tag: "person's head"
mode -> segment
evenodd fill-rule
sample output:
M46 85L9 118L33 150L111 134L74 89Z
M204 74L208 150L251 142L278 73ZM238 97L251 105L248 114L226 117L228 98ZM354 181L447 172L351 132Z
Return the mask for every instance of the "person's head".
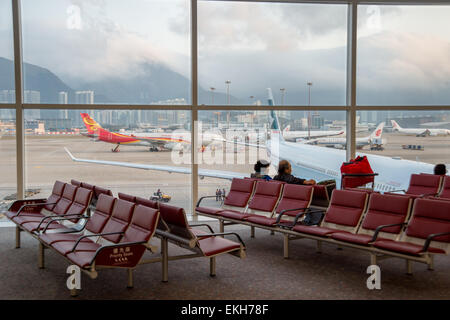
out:
M434 174L437 175L445 175L447 172L446 165L444 164L437 164L434 168Z
M258 160L254 166L254 169L256 173L263 173L267 172L268 168L269 168L270 164L268 161L264 160Z
M292 170L291 166L289 162L290 161L285 160L281 160L279 163L278 168L278 174L291 174Z

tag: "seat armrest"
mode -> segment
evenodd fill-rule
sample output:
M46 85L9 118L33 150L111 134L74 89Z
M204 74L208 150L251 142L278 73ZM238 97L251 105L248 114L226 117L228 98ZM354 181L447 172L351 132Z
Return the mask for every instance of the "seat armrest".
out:
M46 225L43 230L42 233L45 233L48 228L52 222L57 221L61 221L70 220L74 218L61 218L63 217L58 218L54 217L56 218L51 218ZM89 216L81 215L77 215L81 218L89 219L91 217ZM40 229L36 230L39 231L39 230Z
M65 217L76 217L81 215L79 214L66 214L64 215L51 215L43 217L40 222L37 228L37 230L39 230L41 226L45 221L45 220L54 218ZM53 222L51 221L47 222L49 223ZM47 225L48 227L48 224Z
M431 242L434 238L439 236L450 235L450 232L445 232L443 233L438 233L429 235L426 240L422 249L422 252L424 252L428 251L429 245L430 247Z
M18 210L25 204L34 204L43 203L47 201L47 199L45 198L42 198L38 199L33 199L25 200L27 199L20 200L16 200L12 202L9 206L7 210L9 211L13 211Z
M383 229L388 227L399 226L403 226L407 224L406 222L402 222L404 223L391 224L385 225L381 225L376 228L372 238L370 242L375 242L378 236L379 232Z
M208 228L211 233L214 233L214 231L211 226L205 223L203 224L199 224L189 225L189 227L196 227L203 226Z
M27 204L22 205L15 216L13 217L15 217L19 216L26 207L38 207L47 205L56 204L56 202L52 203L44 202L43 203L39 203Z
M94 237L108 235L124 234L124 232L111 232L107 233L103 233L87 235L84 235L79 238L78 239L76 242L74 246L70 252L74 252L76 248L81 241L82 239L90 237Z
M196 208L200 206L201 201L203 201L203 199L210 198L215 198L218 196L211 195L209 196L204 196L200 198L199 199L196 205Z
M280 220L281 222L281 217L287 212L294 211L303 210L303 212L298 214L301 214L305 212L305 210L308 210L308 208L302 207L303 208L286 209L281 211L278 215L276 220L276 224L279 224Z
M277 217L277 221L276 225L283 228L293 228L297 223L299 219L303 216L308 213L323 212L325 212L325 210L321 209L317 209L313 210L309 208L303 208L304 210L304 212L302 212L298 213L294 219L293 223L290 225L281 224L280 222L281 218L281 214L284 214L284 212L292 211L296 211L300 209L294 209L284 210L281 212L280 213L278 219Z
M213 233L202 235L197 235L197 238L204 238L214 236L230 235L234 235L244 248L246 248L245 244L239 235L240 234L238 234L234 232L223 232L219 233Z
M392 190L386 193L388 194L398 192L402 192L406 194L406 190L404 189L401 189L397 190Z

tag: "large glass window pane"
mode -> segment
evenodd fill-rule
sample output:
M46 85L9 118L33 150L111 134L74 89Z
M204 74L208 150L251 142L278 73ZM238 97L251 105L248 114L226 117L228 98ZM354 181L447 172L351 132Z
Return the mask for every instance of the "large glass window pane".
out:
M359 6L358 45L358 54L357 103L363 105L450 105L450 31L450 6L365 6Z
M359 112L361 123L371 128L381 123L385 124L381 139L372 139L370 147L366 147L360 151L373 155L377 155L373 159L372 167L381 175L376 178L377 186L381 191L407 188L411 173L432 173L434 165L441 163L446 164L450 163L450 111L393 111L385 111L375 110L373 111L363 111Z
M47 197L55 180L68 182L72 179L111 189L115 196L121 192L152 199L159 190L163 194L155 196L160 200L184 208L187 212L191 212L190 135L190 111L180 111L156 110L152 111L136 110L131 111L117 110L29 110L25 111L26 140L26 184L28 188L36 190L36 197ZM95 161L93 163L74 162L65 148L75 157ZM51 118L43 113L54 112L56 117ZM168 173L176 170L185 170L184 173ZM104 161L113 161L113 164L106 165Z
M227 1L200 1L198 5L199 83L199 100L201 104L210 104L214 105L267 103L265 88L271 87L280 104L291 105L345 105L346 63L347 5L313 4L261 3Z
M16 155L16 149L15 132L16 128L15 119L15 111L11 109L0 109L0 155L1 153L0 162L0 174L2 178L0 180L0 225L8 220L1 214L9 205L12 201L16 199Z
M11 5L11 1L5 0L0 0L0 103L15 103L14 64L13 35L12 12Z
M113 0L109 1L26 0L22 2L23 11L23 46L25 101L29 103L91 104L95 103L154 104L187 104L190 100L190 43L189 38L190 13L188 0L157 0L145 1L137 0L127 1Z
M199 182L199 196L215 195L217 191L227 194L233 177L249 177L254 172L254 165L259 160L266 160L272 164L266 173L273 178L277 173L278 164L280 160L287 160L291 163L293 175L308 180L312 179L318 182L326 180L335 180L340 184L340 166L345 160L345 111L276 111L276 115L279 125L279 130L274 124L275 118L272 111L237 111L216 110L212 111L199 111L200 124L205 136L212 135L220 135L216 143L205 145L203 151L199 156L199 174L202 179ZM221 202L220 197L205 199L201 206L219 206ZM283 137L279 136L280 131Z

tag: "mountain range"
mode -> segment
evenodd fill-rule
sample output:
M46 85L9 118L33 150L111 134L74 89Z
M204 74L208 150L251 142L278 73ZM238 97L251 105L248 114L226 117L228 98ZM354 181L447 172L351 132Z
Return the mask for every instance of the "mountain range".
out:
M40 102L53 104L59 102L59 92L64 91L68 93L68 103L75 103L75 92L82 90L94 90L94 102L101 104L147 104L162 103L167 100L176 99L184 99L186 103L190 103L190 80L184 76L159 63L141 63L140 68L141 72L129 78L112 77L98 81L84 83L76 85L68 84L50 70L30 63L23 63L24 75L24 90L40 91ZM0 57L0 90L14 90L14 64L12 60ZM214 92L214 103L224 105L228 102L226 93ZM207 102L211 101L211 92L199 87L199 101ZM232 104L242 103L236 97L230 96Z

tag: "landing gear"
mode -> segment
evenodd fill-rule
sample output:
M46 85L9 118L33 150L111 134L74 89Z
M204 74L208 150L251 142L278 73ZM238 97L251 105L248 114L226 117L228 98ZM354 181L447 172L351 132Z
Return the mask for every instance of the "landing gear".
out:
M160 150L156 147L150 147L149 150L151 152L157 152Z
M121 145L118 144L115 148L110 151L114 152L120 152L119 147Z

